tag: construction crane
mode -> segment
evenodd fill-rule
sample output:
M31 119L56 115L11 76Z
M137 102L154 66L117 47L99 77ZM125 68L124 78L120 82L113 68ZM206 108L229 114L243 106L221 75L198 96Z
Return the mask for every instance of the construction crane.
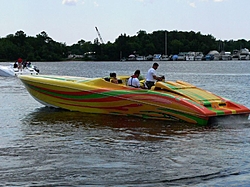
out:
M96 30L98 34L99 38L101 42L101 44L104 44L103 40L100 34L100 32L99 32L97 27L95 27Z

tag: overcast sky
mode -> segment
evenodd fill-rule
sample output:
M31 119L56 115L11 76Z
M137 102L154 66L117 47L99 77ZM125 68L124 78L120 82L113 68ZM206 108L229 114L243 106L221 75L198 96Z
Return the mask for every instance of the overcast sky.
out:
M136 35L138 31L142 30L151 33L158 30L179 31L189 31L200 32L205 35L209 34L213 35L216 39L227 40L234 40L243 39L250 40L250 0L0 0L1 4L0 19L0 37L5 37L9 34L14 34L18 31L22 30L28 36L35 36L44 30L53 40L71 45L82 39L93 42L98 36L95 27L99 29L101 35L105 43L108 41L113 42L122 34L132 36Z

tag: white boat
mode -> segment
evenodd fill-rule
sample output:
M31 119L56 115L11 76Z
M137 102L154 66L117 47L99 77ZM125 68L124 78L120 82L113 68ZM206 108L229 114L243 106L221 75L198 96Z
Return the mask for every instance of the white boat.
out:
M195 52L191 52L191 51L187 53L186 56L186 61L194 61L195 59Z
M169 59L168 55L162 55L160 59L162 61L169 61Z
M234 50L233 52L232 59L235 60L250 60L250 54L249 49L245 48L244 48L240 50Z
M153 57L153 61L160 61L161 57L161 54L154 54Z
M239 50L233 50L232 59L233 60L239 60Z
M6 66L0 65L0 76L7 77L15 76L15 72L14 72L13 68L9 67L11 66Z
M186 59L186 54L184 52L180 52L178 55L177 61L185 61Z
M240 50L239 53L239 60L249 60L250 58L250 53L248 49L246 48L244 48Z
M220 56L220 60L224 60L229 61L227 60L232 60L232 56L231 52L221 51Z
M32 65L29 67L21 68L23 69L14 68L14 64L12 63L8 66L0 65L0 76L7 77L12 77L20 75L38 75L39 73L39 69L37 69L37 67Z
M145 61L147 59L143 56L136 56L135 59L136 57L136 61Z
M202 61L202 60L204 56L205 55L201 52L195 52L195 55L194 60L197 61Z
M162 54L164 55L158 54L154 54L153 57L153 61L168 61L171 59L167 56L169 55L166 55Z

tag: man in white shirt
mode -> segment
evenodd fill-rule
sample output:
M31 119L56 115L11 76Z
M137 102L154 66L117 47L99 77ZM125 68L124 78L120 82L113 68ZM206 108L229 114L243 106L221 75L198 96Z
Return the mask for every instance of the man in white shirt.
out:
M140 74L140 70L136 70L134 74L134 75L131 76L128 80L127 85L133 87L138 88L142 87L140 85L140 82L138 78Z
M148 70L146 77L146 85L148 89L151 89L152 85L153 87L155 83L155 81L161 81L162 79L162 77L157 77L156 74L156 70L159 66L159 65L158 63L154 63L152 67Z

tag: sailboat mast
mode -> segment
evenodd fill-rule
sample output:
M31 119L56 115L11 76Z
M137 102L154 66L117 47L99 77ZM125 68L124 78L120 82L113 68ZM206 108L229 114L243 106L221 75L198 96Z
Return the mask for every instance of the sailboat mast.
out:
M167 55L167 31L165 31L165 55Z

